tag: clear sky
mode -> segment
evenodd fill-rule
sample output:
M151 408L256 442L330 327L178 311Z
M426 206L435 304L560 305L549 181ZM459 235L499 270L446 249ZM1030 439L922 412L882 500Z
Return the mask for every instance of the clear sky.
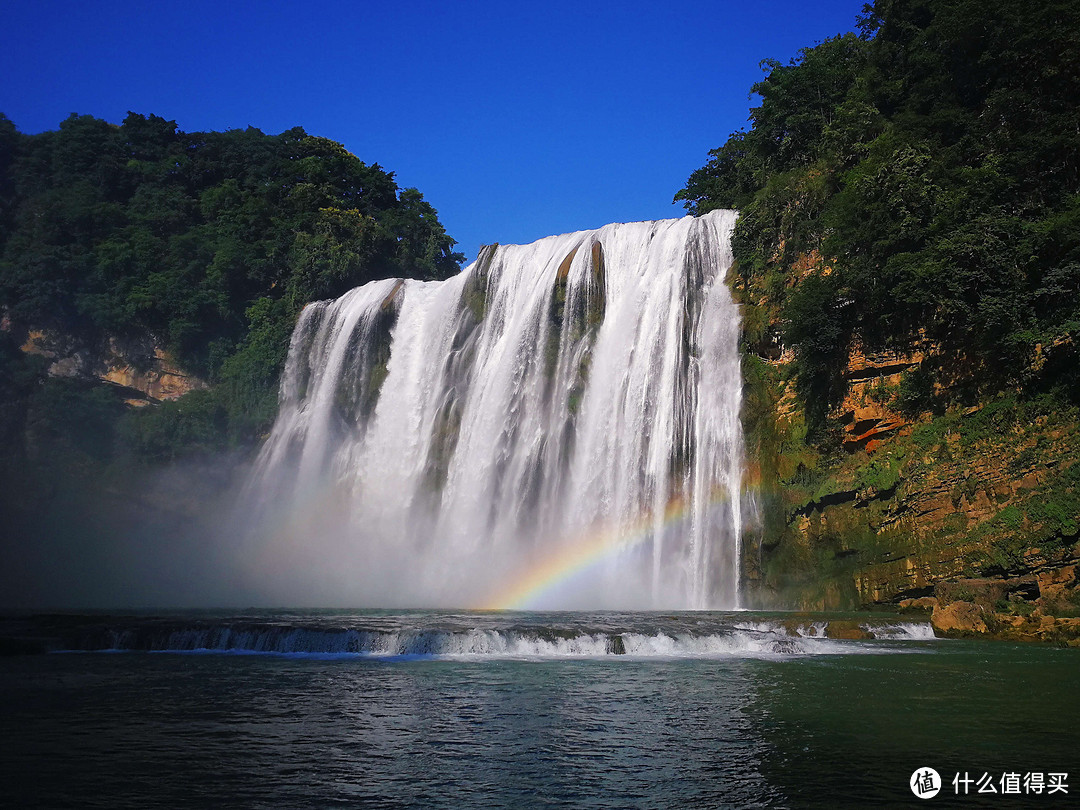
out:
M484 242L525 243L547 235L626 221L682 216L670 199L729 133L743 126L753 101L748 94L766 57L786 61L806 46L854 28L862 0L747 2L441 2L313 0L306 2L203 0L0 0L0 109L26 134L55 128L72 111L119 123L129 110L171 118L185 131L255 127L272 134L296 126L340 142L363 160L394 172L399 185L419 187L470 261Z

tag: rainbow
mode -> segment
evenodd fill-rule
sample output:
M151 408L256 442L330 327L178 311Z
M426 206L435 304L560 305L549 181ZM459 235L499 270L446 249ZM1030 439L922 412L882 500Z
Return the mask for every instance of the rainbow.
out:
M603 529L592 535L564 545L522 571L489 600L478 608L485 610L525 610L534 605L541 596L575 576L588 570L605 559L633 549L652 538L655 525L652 514L647 513L631 523L619 527ZM690 504L680 496L669 501L664 511L663 523L665 527L686 519ZM718 500L720 493L716 493L712 501Z

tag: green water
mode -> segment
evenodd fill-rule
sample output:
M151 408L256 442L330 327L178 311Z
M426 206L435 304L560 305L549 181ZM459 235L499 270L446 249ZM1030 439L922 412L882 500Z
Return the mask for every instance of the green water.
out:
M164 650L184 642L189 652L83 652L0 658L0 807L530 808L873 807L923 806L907 785L916 768L934 767L946 783L929 805L963 807L1068 807L1080 796L1080 649L906 637L875 641L786 640L778 617L758 617L754 626L733 614L493 614L264 612L240 617L51 617L35 620L37 629L91 650L126 639L132 650ZM953 775L966 773L974 780L987 773L996 783L1004 773L1067 773L1068 794L954 796ZM614 654L607 638L617 631L632 654ZM223 627L241 634L223 642ZM263 652L242 649L241 638Z
M831 796L833 802L847 806L919 801L907 789L906 779L918 768L930 766L942 775L946 787L931 802L965 807L1056 806L1072 805L1080 794L1080 651L989 642L938 641L919 645L930 649L902 655L820 657L765 668L757 673L754 701L748 708L755 730L767 744L761 770L793 805L814 805ZM988 773L997 781L1005 772L1034 772L1069 772L1077 787L1068 794L1015 796L955 794L953 776L966 772L974 779Z

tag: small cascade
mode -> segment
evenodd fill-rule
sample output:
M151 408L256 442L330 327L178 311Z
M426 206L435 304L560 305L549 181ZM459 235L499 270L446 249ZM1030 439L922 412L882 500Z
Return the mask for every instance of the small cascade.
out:
M684 612L672 616L650 613L440 613L412 611L398 614L373 612L361 614L329 612L223 616L44 616L31 619L32 633L23 632L51 651L81 651L266 654L299 656L544 658L627 656L637 658L796 656L823 654L892 653L925 649L919 645L936 640L930 623L871 618L858 624L840 620L841 633L833 633L829 618L814 620L759 616L747 622L746 613ZM859 630L859 640L850 639L852 626Z
M738 309L726 284L735 212L719 211L697 218L625 224L547 238L525 246L488 246L462 274L443 282L381 280L305 309L294 332L281 388L279 415L248 483L242 510L247 529L241 552L253 561L250 587L291 603L554 608L738 608L743 458Z

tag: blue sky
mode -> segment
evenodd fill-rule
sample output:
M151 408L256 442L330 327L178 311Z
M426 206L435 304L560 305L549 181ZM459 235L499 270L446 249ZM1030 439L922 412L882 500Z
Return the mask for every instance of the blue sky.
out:
M54 129L70 112L87 113L119 124L129 110L174 119L183 131L255 127L272 134L295 126L341 142L363 160L395 172L399 185L419 187L470 261L484 242L525 243L544 236L624 221L682 216L670 199L712 149L745 124L762 58L790 59L799 49L853 28L862 0L807 2L443 2L227 2L0 0L0 109L25 133Z

